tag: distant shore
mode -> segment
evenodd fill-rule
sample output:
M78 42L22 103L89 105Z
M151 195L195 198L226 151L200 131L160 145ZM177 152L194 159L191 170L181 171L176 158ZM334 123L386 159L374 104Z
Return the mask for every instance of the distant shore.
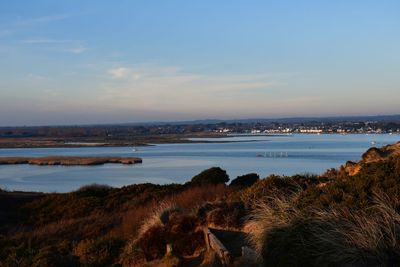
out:
M216 140L191 140L192 137L179 137L161 138L156 139L152 138L143 138L138 142L117 141L113 140L106 142L97 140L77 141L64 141L64 139L55 139L33 138L0 138L0 149L23 148L69 148L92 147L137 147L150 146L159 144L188 143L220 143L243 142L253 142L258 140L228 141L230 140L218 140L222 138L232 137L236 136L217 135L219 136L209 136L193 137L194 138L212 138Z
M126 164L126 165L142 163L142 159L137 157L89 157L67 156L50 156L46 157L0 157L0 165L26 164L37 165L53 165L72 166L87 165L85 166L94 165L101 165L109 163L122 164Z
M269 133L253 134L232 133L228 134L223 133L213 134L206 134L191 135L160 135L138 136L129 141L128 138L120 139L110 139L106 140L101 138L53 138L31 137L22 137L16 138L0 137L0 149L25 148L69 148L92 147L136 147L151 146L161 144L173 144L218 143L255 142L259 140L227 140L224 138L245 137L269 137L290 136L293 134L281 133L277 133L273 134ZM315 133L295 133L299 135L319 135ZM329 135L343 135L345 134L333 133L323 133ZM349 133L348 135L363 135L363 133Z

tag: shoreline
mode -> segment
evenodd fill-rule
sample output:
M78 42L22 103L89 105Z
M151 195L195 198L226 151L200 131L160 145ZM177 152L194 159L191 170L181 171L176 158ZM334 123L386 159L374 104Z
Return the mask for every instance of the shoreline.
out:
M11 165L24 164L44 166L58 166L56 165L65 166L85 166L102 165L110 163L116 164L120 164L129 165L142 163L142 159L137 157L90 157L68 156L49 156L45 157L0 157L0 165Z
M98 140L89 140L85 141L81 140L73 141L66 141L63 139L19 138L0 138L0 149L36 148L84 148L107 147L141 147L158 145L163 144L199 144L203 143L206 144L252 142L256 142L260 140L242 140L238 141L222 140L218 140L223 138L246 137L274 137L291 136L294 134L227 134L229 135L195 136L188 136L181 138L172 137L171 139L164 139L154 140L150 138L141 140L139 143L124 142L116 141L106 142ZM385 135L389 133L376 133L372 134L366 133L351 133L347 134L331 133L324 133L320 135ZM296 133L296 135L319 135L321 134L307 133ZM209 139L207 140L191 140L191 138L196 139ZM215 140L208 140L213 139Z
M79 144L65 144L53 143L41 144L35 143L13 144L0 144L0 149L14 149L37 148L85 148L108 147L143 147L159 145L166 144L196 144L231 143L237 143L256 142L260 140L245 140L237 141L217 140L213 141L209 140L196 140L182 139L180 140L173 140L166 142L151 142L143 144L130 144L126 143L122 144L118 143L104 143L100 144L100 143L87 142L87 143L83 142L79 142ZM215 137L215 139L226 138L228 137Z

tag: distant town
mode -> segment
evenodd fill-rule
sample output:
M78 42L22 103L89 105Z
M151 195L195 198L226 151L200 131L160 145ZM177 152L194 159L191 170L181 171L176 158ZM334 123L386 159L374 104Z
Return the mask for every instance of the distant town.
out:
M29 141L55 142L59 145L68 142L97 142L118 145L152 143L179 142L188 142L187 137L218 137L236 134L400 134L400 115L389 115L387 116L351 117L305 118L261 119L229 120L225 121L217 120L211 120L176 122L163 122L120 124L61 126L32 126L10 127L0 127L0 146L25 139Z
M400 124L391 122L388 123L375 121L367 121L365 122L346 122L326 123L322 122L300 123L257 123L253 125L230 125L232 124L218 126L217 129L213 129L214 132L227 134L231 133L250 134L382 134L386 133L391 134L395 133L400 134Z

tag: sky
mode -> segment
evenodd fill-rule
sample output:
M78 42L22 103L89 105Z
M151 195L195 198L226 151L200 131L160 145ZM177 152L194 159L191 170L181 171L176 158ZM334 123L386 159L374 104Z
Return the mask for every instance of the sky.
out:
M279 0L208 0L194 1L180 0L112 1L92 0L44 1L1 0L0 5L0 126L116 123L205 119L273 118L280 117L400 114L400 1L379 0L337 0L333 1Z

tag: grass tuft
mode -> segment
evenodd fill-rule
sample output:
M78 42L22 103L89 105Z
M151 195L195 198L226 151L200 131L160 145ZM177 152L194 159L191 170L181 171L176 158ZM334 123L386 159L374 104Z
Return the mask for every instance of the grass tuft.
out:
M374 205L367 210L357 212L346 209L335 209L322 210L314 208L306 211L301 211L295 207L300 193L287 198L276 197L267 202L259 202L245 228L251 235L251 240L265 266L400 266L400 215L385 197L376 196Z

